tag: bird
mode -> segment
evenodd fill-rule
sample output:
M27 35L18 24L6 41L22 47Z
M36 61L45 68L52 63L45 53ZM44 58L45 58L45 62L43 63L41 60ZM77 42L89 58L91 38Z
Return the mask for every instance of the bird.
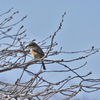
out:
M30 51L32 55L34 58L35 59L41 59L44 55L44 53L42 49L34 42L31 42L26 46L30 48ZM43 60L41 60L42 64L44 70L46 70L45 64L44 64Z

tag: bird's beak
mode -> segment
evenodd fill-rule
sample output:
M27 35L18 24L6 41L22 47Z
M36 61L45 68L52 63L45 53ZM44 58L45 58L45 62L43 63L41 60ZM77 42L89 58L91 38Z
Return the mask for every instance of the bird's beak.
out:
M28 45L25 47L28 48L30 46Z

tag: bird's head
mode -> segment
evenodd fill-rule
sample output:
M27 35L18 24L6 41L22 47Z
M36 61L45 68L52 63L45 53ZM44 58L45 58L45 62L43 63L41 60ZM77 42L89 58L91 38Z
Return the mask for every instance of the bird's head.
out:
M32 48L36 47L38 45L34 42L30 42L27 46L27 47Z

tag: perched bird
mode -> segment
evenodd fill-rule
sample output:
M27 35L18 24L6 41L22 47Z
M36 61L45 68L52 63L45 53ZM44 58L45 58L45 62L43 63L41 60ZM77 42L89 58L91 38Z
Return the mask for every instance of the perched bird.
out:
M44 53L40 47L34 42L30 42L28 45L28 46L30 49L31 54L32 54L35 59L41 59L44 55ZM46 70L46 68L44 64L43 60L41 60L42 64L44 70Z

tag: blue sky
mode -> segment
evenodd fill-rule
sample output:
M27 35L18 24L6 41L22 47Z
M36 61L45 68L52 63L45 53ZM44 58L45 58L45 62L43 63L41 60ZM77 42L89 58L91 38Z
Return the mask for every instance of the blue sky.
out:
M38 1L32 0L1 0L0 3L0 13L2 13L8 10L13 7L14 9L13 8L12 12L19 10L19 14L15 16L15 18L13 22L12 23L17 21L23 17L23 16L27 15L27 18L14 30L18 30L18 29L20 25L24 25L24 27L27 31L26 32L28 40L27 38L25 41L36 39L36 42L38 42L53 34L57 29L61 20L62 15L65 11L66 13L66 17L65 15L64 20L62 28L59 32L55 38L55 41L58 42L58 46L54 49L60 49L58 48L63 47L63 51L76 51L90 49L93 45L95 48L99 48L100 46L100 1L98 0L73 0L40 0L42 1L36 0ZM100 78L100 60L99 62L100 57L100 53L99 52L96 54L91 56L84 60L75 62L76 63L68 63L68 67L69 66L73 68L74 65L76 67L81 65L87 61L88 62L86 66L81 70L80 69L79 73L85 74L91 71L92 71L92 75L89 77L96 78ZM84 97L86 95L88 98L88 100L94 99L98 100L99 97L100 99L100 95L97 95L100 91L99 92L91 93L92 94L87 94L83 92L78 94L77 97L78 98ZM62 57L67 60L71 59L74 57L82 56L85 54L79 54L73 55L65 54L67 55L63 55L57 58L55 56L55 59L59 59ZM16 76L18 74L17 73L13 75ZM51 68L47 68L48 71ZM0 19L1 22L3 20L1 19ZM48 44L50 42L49 40ZM12 75L10 76L11 78L12 76ZM48 75L47 75L48 77L50 76ZM7 79L5 78L4 78L5 80ZM6 73L5 76L6 78Z

